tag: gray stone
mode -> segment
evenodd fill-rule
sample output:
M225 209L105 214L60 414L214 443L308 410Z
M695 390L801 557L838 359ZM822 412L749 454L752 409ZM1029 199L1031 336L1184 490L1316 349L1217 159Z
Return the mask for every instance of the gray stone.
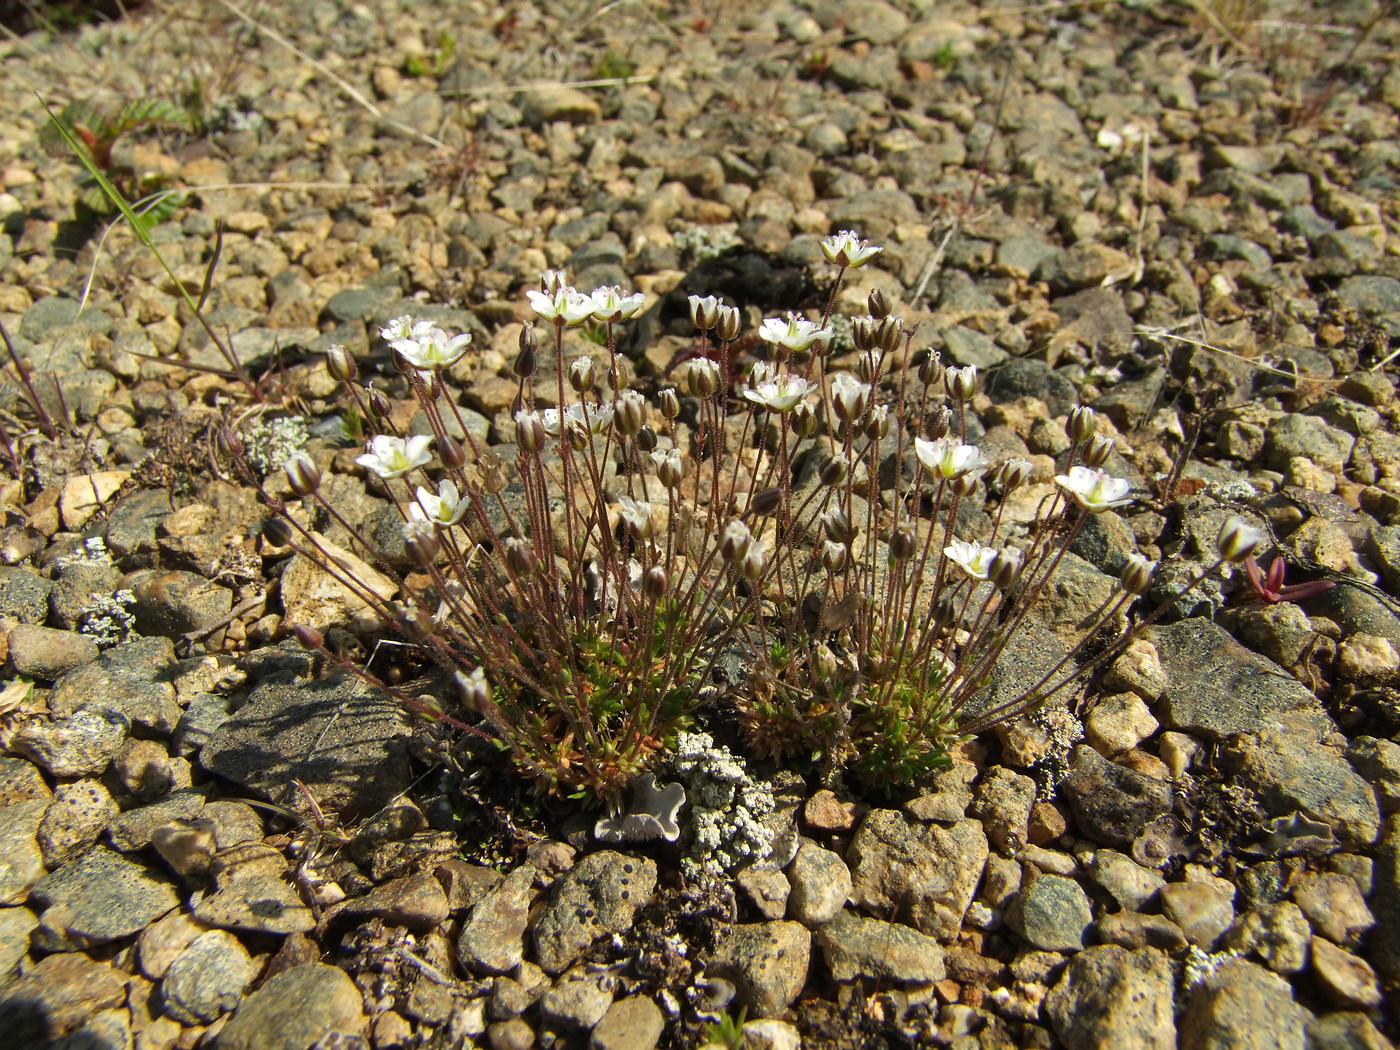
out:
M154 561L156 550L156 529L160 522L172 513L173 507L171 493L166 489L150 489L136 492L120 501L108 515L104 534L106 545L116 558L134 560L147 565Z
M0 808L31 800L48 800L52 793L36 765L27 759L12 756L0 755Z
M837 981L865 981L925 984L940 980L945 976L945 953L938 941L901 924L859 916L844 909L834 920L815 931L814 938L832 978Z
M196 902L192 910L195 918L207 925L219 928L277 935L305 932L315 926L315 919L287 875L288 866L285 856L259 842L220 851L211 866L215 890Z
M259 967L236 937L221 930L209 930L199 935L171 964L165 974L161 986L163 1012L186 1025L207 1024L237 1007L248 987L259 972Z
M588 1050L653 1050L664 1031L664 1018L659 1008L647 997L639 995L615 1001L589 1036Z
M368 893L344 902L327 913L327 921L335 915L350 915L381 919L388 925L414 930L429 931L435 929L447 919L449 913L447 897L437 879L427 873L417 872L377 886Z
M852 891L852 879L845 861L839 854L823 848L809 839L802 839L795 858L786 873L792 889L787 901L789 916L811 928L829 923L841 913Z
M1310 1050L1393 1050L1393 1043L1384 1036L1366 1014L1358 1012L1337 1012L1319 1016L1309 1016L1307 1022L1307 1044Z
M1347 875L1334 872L1312 872L1302 875L1294 888L1293 899L1307 918L1315 932L1339 945L1351 945L1374 926L1376 921L1355 880Z
M1216 881L1202 881L1174 883L1163 888L1161 895L1162 912L1180 927L1187 941L1209 952L1235 921L1234 897L1233 888L1219 886Z
M31 935L39 921L36 915L26 907L2 907L0 911L0 986L4 985L16 972L22 961L27 958Z
M846 854L853 881L851 901L860 907L884 914L892 914L946 944L957 936L989 855L986 836L979 821L965 819L947 828L937 825L919 825L895 810L873 809L860 825Z
M1371 904L1376 920L1376 928L1372 938L1372 960L1385 978L1391 981L1400 981L1400 813L1386 819L1377 852L1374 874L1375 884Z
M1085 934L1093 920L1090 903L1082 887L1072 879L1055 875L1041 875L1023 887L1006 912L1006 923L1029 943L1040 949L1051 951L1077 951L1083 948Z
M546 992L540 1000L540 1014L543 1021L554 1026L575 1030L592 1029L603 1017L613 1002L613 992L604 988L598 978L563 981Z
M10 749L27 757L56 777L67 778L100 775L105 771L130 732L131 721L118 711L103 707L95 709L85 708L53 721L29 721L11 739Z
M1045 999L1045 1011L1067 1050L1110 1050L1127 1045L1144 1050L1175 1050L1178 1040L1173 1010L1173 978L1171 964L1163 952L1150 948L1133 951L1114 946L1097 946L1075 955Z
M125 1003L128 975L106 962L94 962L81 952L65 952L40 959L31 969L6 986L0 997L0 1027L8 1044L17 1047L50 1047L59 1039L80 1029L87 1020L99 1011L121 1006Z
M1125 909L1138 910L1150 905L1165 884L1165 880L1159 872L1143 867L1130 857L1117 851L1105 848L1097 850L1088 868L1089 877L1112 896Z
M1062 797L1067 801L1080 831L1086 837L1100 844L1122 848L1129 847L1147 824L1172 811L1172 788L1169 782L1156 779L1109 760L1087 745L1079 745L1074 749L1070 774L1061 784Z
M574 124L585 124L598 121L601 111L598 101L594 96L576 88L561 85L544 87L523 92L517 100L528 126L536 128L558 121L563 121Z
M99 781L84 780L58 786L39 826L36 838L43 852L45 867L51 870L60 867L93 845L119 811L109 792Z
M1238 959L1228 961L1194 988L1179 1026L1181 1045L1198 1050L1305 1050L1306 1011L1296 1003L1288 982L1254 963Z
M812 935L801 924L789 921L733 925L728 937L717 949L709 973L732 980L738 990L739 1002L747 1006L751 1017L779 1017L797 997L806 982L810 957Z
M7 566L0 566L0 620L8 619L23 624L43 624L49 615L49 595L55 586L52 581L23 566Z
M63 629L73 629L79 625L84 611L92 602L94 595L109 595L116 590L121 577L120 571L109 563L83 560L59 562L54 569L49 597L49 620L52 626Z
M586 856L555 884L550 898L536 919L532 931L538 964L548 973L559 974L581 955L598 937L626 931L631 926L636 910L648 900L655 888L657 867L651 859L606 850Z
M1291 413L1279 418L1267 428L1263 453L1265 464L1272 469L1287 472L1290 460L1295 457L1305 457L1335 475L1340 475L1350 460L1355 438L1343 430L1329 425L1320 417Z
M1296 904L1287 901L1261 906L1245 914L1229 933L1225 940L1225 947L1240 954L1254 954L1276 973L1289 974L1299 972L1307 965L1309 945L1312 939L1311 930L1301 910Z
M135 579L132 589L136 599L134 610L137 629L143 635L176 639L188 633L204 632L224 622L232 607L233 596L231 590L213 583L197 573L178 570L167 572L152 571Z
M457 943L457 951L462 964L474 973L504 974L520 963L524 955L524 939L536 870L529 866L520 866L478 902L463 925Z
M1240 777L1240 781L1256 793L1269 816L1282 817L1297 812L1328 825L1341 845L1351 848L1365 848L1375 843L1380 827L1380 812L1374 789L1337 752L1300 735L1267 732L1242 734L1232 739L1221 752L1226 766Z
M793 889L787 874L772 864L767 862L747 867L738 873L735 879L736 886L743 891L755 908L767 919L781 919L787 914L789 898Z
M38 831L48 806L47 799L29 799L13 802L0 808L0 904L23 903L32 888L45 874L42 850L37 839Z
M214 734L231 716L228 696L207 692L200 692L195 694L184 711L174 732L172 743L176 754L182 757L189 757L201 750Z
M196 816L204 806L204 796L199 790L189 788L171 793L152 804L131 809L117 817L112 823L109 837L113 846L123 852L134 852L150 845L157 830L173 821Z
M81 951L134 934L179 904L178 891L171 881L105 847L97 845L72 862L40 880L31 891L31 899L46 907L33 938L35 946L46 951Z
M200 765L274 803L305 813L309 806L293 780L301 781L323 810L350 819L373 814L409 790L410 780L407 739L410 725L405 709L387 693L367 688L357 680L340 676L308 681L291 671L276 671L257 682L244 705L214 732L200 754Z
M970 813L981 820L989 841L998 851L1009 854L1015 852L1026 844L1031 810L1036 800L1036 785L1032 778L997 765L990 770L977 785L975 801Z
M96 640L79 633L48 628L31 624L19 624L9 631L8 642L10 663L16 673L26 678L54 681L73 669L92 662L99 655Z
M299 965L275 975L240 1004L218 1036L217 1050L304 1050L333 1033L341 1033L341 1038L364 1036L367 1026L359 990L343 970L316 961Z
M1160 710L1166 725L1218 742L1236 733L1291 727L1323 737L1333 728L1314 695L1274 662L1245 648L1210 620L1193 618L1163 627L1150 628L1146 636L1156 648L1168 681Z
M1110 944L1133 950L1150 947L1169 952L1179 951L1187 946L1187 941L1180 927L1166 916L1124 911L1112 914L1099 916L1095 921L1092 928L1095 939L1102 944Z
M82 707L119 712L144 734L164 738L173 731L181 715L171 677L171 669L175 661L172 641L164 638L137 638L106 651L93 663L70 672L57 682L50 697L50 709L57 715L68 715Z

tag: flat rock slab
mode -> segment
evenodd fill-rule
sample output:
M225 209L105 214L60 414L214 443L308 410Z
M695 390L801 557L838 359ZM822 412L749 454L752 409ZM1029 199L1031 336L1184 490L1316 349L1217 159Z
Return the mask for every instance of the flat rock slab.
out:
M94 962L82 953L68 952L45 957L23 976L7 986L0 995L0 1031L5 1032L5 1045L16 1047L36 1047L45 1046L80 1027L97 1011L121 1006L125 1001L128 975L105 962ZM94 1044L76 1041L71 1045L87 1047Z
M307 681L291 671L278 671L256 684L246 704L215 730L199 756L200 765L269 801L302 813L308 810L307 801L292 781L300 779L322 809L348 819L371 815L407 790L411 782L408 749L409 722L406 711L387 693L343 677Z
M557 883L552 897L539 914L533 930L538 964L549 974L561 973L599 937L611 933L621 933L630 928L637 908L646 903L656 886L657 864L650 859L605 850L586 856Z
M905 925L860 916L844 909L834 920L815 932L814 937L833 979L837 981L865 980L923 984L941 980L945 977L944 950L938 941Z
M297 966L274 976L240 1005L221 1032L217 1044L220 1050L302 1050L313 1045L360 1045L362 1041L343 1038L364 1036L366 1027L361 994L344 970L317 962ZM343 1036L340 1042L322 1041L333 1032Z
M146 867L102 846L95 846L71 863L40 880L32 890L31 899L47 907L33 936L35 946L47 951L79 951L135 934L180 904L175 884Z
M1237 733L1289 729L1321 738L1334 728L1315 696L1291 675L1269 659L1246 648L1216 624L1201 618L1193 618L1149 630L1147 636L1158 652L1168 683L1159 710L1168 726L1219 741Z

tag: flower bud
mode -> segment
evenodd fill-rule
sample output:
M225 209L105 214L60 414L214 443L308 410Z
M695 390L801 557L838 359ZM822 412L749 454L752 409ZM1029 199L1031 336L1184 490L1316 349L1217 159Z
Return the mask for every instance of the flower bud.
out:
M284 469L291 491L298 496L304 497L316 492L321 485L321 476L319 470L311 457L304 452L298 452L286 462Z
M1087 441L1096 434L1096 424L1094 410L1087 406L1077 405L1069 412L1066 424L1066 432L1072 441L1077 444Z
M957 607L953 599L943 599L934 606L933 613L933 619L939 626L950 629L958 625L959 619Z
M1127 593L1138 595L1145 593L1150 585L1158 563L1150 560L1140 554L1130 553L1127 557L1120 579L1123 588Z
M646 407L644 398L635 391L627 390L619 395L614 406L614 424L620 434L629 437L635 436L643 425Z
M909 525L905 524L896 528L891 535L889 541L889 558L893 561L906 561L914 556L917 549L917 541L915 533Z
M761 547L753 544L740 559L738 567L740 575L748 581L756 581L763 573L766 562L765 556Z
M491 689L480 666L469 674L461 671L456 672L455 677L459 700L466 709L479 714L483 713L492 706Z
M921 381L927 386L935 386L942 382L945 374L939 351L929 348L926 355L919 365L918 370L918 375Z
M642 452L648 453L654 450L657 445L658 437L655 430L648 424L644 424L639 429L636 436L637 445Z
M827 572L834 574L843 572L848 560L848 549L845 545L827 540L823 542L822 555L822 563Z
M895 315L890 315L881 319L877 332L876 339L877 345L887 353L892 353L897 349L904 334L902 317Z
M748 526L740 520L736 519L730 521L721 537L720 546L720 555L726 563L732 563L742 558L750 549L752 542L752 533Z
M586 355L579 355L570 363L568 376L570 385L575 392L582 393L592 389L594 383L595 373L593 360Z
M949 480L948 484L955 495L960 498L966 498L975 493L985 471L975 470L957 476Z
M572 450L581 450L587 448L591 441L588 428L581 419L569 418L563 421L561 431L561 438L568 448Z
M824 643L819 643L814 647L811 661L811 665L814 675L818 680L827 681L834 677L838 668L837 658L831 649Z
M390 355L392 367L397 374L407 374L414 371L414 367L405 355L397 349L391 349Z
M276 547L284 547L292 541L293 531L291 524L279 514L270 516L263 521L261 529L262 536L267 544Z
M804 402L797 405L790 415L791 426L795 434L801 438L809 438L816 432L818 420L815 410L811 405Z
M852 340L857 350L864 352L870 352L877 344L877 319L869 316L854 317L851 321L851 328ZM869 377L861 374L860 379L866 382L872 381Z
M929 410L925 419L925 431L929 440L936 441L944 437L950 432L952 424L951 410L945 405L939 405Z
M1237 516L1232 516L1223 525L1217 538L1217 548L1221 558L1232 563L1244 562L1267 539L1267 535L1261 530L1249 525Z
M534 375L537 365L538 337L532 323L526 322L522 327L519 339L519 350L513 366L514 373L518 378L527 379Z
M824 486L831 487L836 487L844 484L849 475L849 465L843 456L830 456L822 465L819 472L819 479Z
M1022 458L1014 457L1003 462L997 472L997 478L1005 492L1009 492L1021 486L1028 478L1033 470L1033 464Z
M669 420L673 420L679 415L680 407L679 399L674 388L665 388L658 393L658 405L663 417Z
M966 402L972 399L976 391L977 370L975 365L970 365L963 368L951 367L946 370L945 377L946 388L950 396L957 400Z
M376 422L383 423L391 418L392 406L386 395L378 389L370 388L367 393L366 400L369 411Z
M429 569L435 562L440 551L440 541L435 527L426 521L418 520L410 520L401 527L406 550L409 558L420 569Z
M715 327L718 321L718 311L721 304L717 297L713 296L702 297L691 294L688 299L691 320L695 327L702 331L707 331Z
M888 406L881 405L870 408L866 417L862 424L862 431L869 440L877 441L887 436L890 427Z
M548 436L538 412L522 412L516 415L516 441L519 448L524 452L530 454L539 453L545 446Z
M1022 553L1014 547L1008 547L999 551L988 566L988 579L1003 591L1013 586L1019 577L1023 567Z
M1087 466L1096 469L1103 466L1113 451L1114 447L1112 439L1100 434L1096 433L1091 436L1081 452L1081 458Z
M440 458L443 464L447 469L455 471L463 468L466 462L466 456L462 444L450 435L444 433L436 438L436 443Z
M849 517L841 507L831 507L820 515L819 519L827 539L833 542L849 546L855 536L855 531Z
M891 313L893 305L889 295L881 289L875 288L868 294L867 305L870 315L876 318L883 318Z
M436 626L431 615L419 607L407 602L396 603L397 620L399 625L409 639L415 642L424 642L433 635Z
M642 582L642 589L645 596L653 602L658 601L666 596L669 586L669 576L664 566L656 565L645 571Z
M734 341L740 333L742 328L742 317L738 308L721 305L718 311L718 319L715 329L717 338L722 342L727 343Z
M682 482L684 474L682 457L678 449L671 449L662 454L658 453L653 457L657 465L657 476L663 486L668 489L677 488Z
M342 344L332 344L327 350L327 370L331 377L339 382L350 382L357 378L359 369L354 358Z
M772 515L778 508L782 502L783 491L781 487L770 487L757 491L754 495L750 506L753 512L762 516Z
M538 559L531 544L527 541L516 537L509 537L504 542L504 553L505 561L510 570L519 576L532 576L538 567Z
M697 397L708 398L714 395L719 386L720 378L718 364L706 358L694 358L685 365L685 381L690 393Z
M877 348L861 354L857 361L856 368L856 374L863 383L872 383L878 378L883 360L883 352Z
M218 432L217 444L221 453L229 458L241 458L244 454L244 447L242 439L238 433L229 426L223 426Z
M324 638L319 630L304 624L295 624L292 628L293 633L297 640L304 648L318 650L324 648Z

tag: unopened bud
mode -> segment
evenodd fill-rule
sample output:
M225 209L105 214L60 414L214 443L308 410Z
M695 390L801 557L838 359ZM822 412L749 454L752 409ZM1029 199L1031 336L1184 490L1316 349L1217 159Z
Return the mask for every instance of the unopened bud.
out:
M716 336L721 342L728 343L737 339L742 329L742 318L738 308L721 305L718 311L718 319L715 328Z
M375 421L382 423L390 419L392 411L392 406L386 395L380 390L372 388L368 390L366 399L368 408Z
M753 544L739 560L739 573L746 580L755 581L762 575L766 562L765 556L761 547Z
M685 377L689 391L695 396L703 398L712 397L718 388L720 379L718 365L714 362L704 358L696 358L687 363Z
M1008 547L999 551L988 566L988 579L1000 589L1005 590L1013 586L1021 574L1023 563L1021 551L1013 547Z
M823 463L819 473L819 478L822 484L828 487L835 487L844 484L849 475L849 465L843 456L832 456Z
M669 420L673 420L679 415L680 407L679 398L674 388L665 388L658 393L658 405L663 417Z
M644 399L637 391L627 390L619 395L614 406L614 424L620 434L628 437L635 436L642 427L645 417L646 404Z
M751 504L751 509L757 514L764 516L774 513L780 505L783 497L783 491L781 487L770 487L758 491L754 494Z
M888 435L890 425L888 406L881 405L870 408L862 424L862 431L867 438L873 441L878 441Z
M638 447L643 453L648 453L652 451L657 447L658 437L655 430L648 424L643 424L637 432L636 439Z
M938 405L927 413L925 421L925 430L928 440L936 441L944 437L950 432L952 424L952 417L951 410L945 405Z
M507 566L518 576L532 576L538 567L538 559L531 544L527 541L516 537L509 537L504 542L504 555Z
M915 533L909 525L905 524L896 528L890 536L889 545L889 556L892 561L906 561L912 557L917 549L917 541Z
M822 565L830 573L834 574L842 572L847 564L848 556L848 548L843 544L828 540L823 542L822 555Z
M324 648L324 638L320 631L310 626L303 624L294 624L292 630L294 635L299 643L306 649L318 650Z
M933 618L939 626L950 629L956 626L959 621L957 606L952 599L943 599L936 604L933 610Z
M1077 405L1069 412L1066 424L1066 432L1072 441L1077 444L1087 441L1096 434L1096 424L1094 410L1087 406Z
M454 674L459 698L464 708L479 714L485 713L492 705L491 689L485 678L483 670L478 667L470 673L459 671Z
M463 468L466 462L466 455L461 443L448 434L442 434L435 440L442 463L447 469L455 471Z
M441 544L435 527L426 521L418 520L410 520L401 527L406 550L409 558L419 568L428 569L434 564L440 551Z
M657 458L657 475L662 485L668 489L678 488L684 478L683 460L679 450L672 449Z
M321 477L319 470L311 457L304 452L298 452L285 463L284 469L291 491L298 496L303 497L310 495L320 489Z
M818 643L813 650L811 664L814 675L819 680L826 681L834 677L838 668L838 661L832 650L824 643Z
M868 294L867 305L870 315L877 318L883 318L891 313L893 305L889 295L881 289L875 288Z
M997 473L997 478L1002 486L1004 491L1009 492L1021 486L1029 477L1034 468L1030 461L1017 457L1004 461Z
M839 507L831 507L820 516L820 521L826 538L835 543L849 545L854 538L855 532L850 519L844 510Z
M890 315L881 319L877 332L876 341L877 345L887 353L892 353L897 349L904 334L902 317L895 315Z
M513 365L514 374L519 378L527 379L534 375L537 365L538 338L533 324L527 322L522 328L519 339L519 351Z
M707 331L715 327L718 321L718 311L721 304L717 297L713 296L702 297L691 294L688 298L691 320L695 327L703 331Z
M539 453L545 446L548 436L538 413L530 412L522 412L516 416L516 441L519 448L524 452L530 454Z
M1158 563L1148 559L1144 556L1136 553L1129 553L1127 557L1120 579L1123 589L1129 594L1140 595L1146 592L1150 585Z
M720 555L726 563L732 563L744 557L752 543L752 533L748 526L741 521L735 519L728 524L721 538L720 545Z
M877 348L861 354L857 361L856 368L856 374L863 383L873 383L878 378L883 360L883 352Z
M1095 433L1089 439L1082 451L1081 457L1086 465L1096 469L1104 465L1115 448L1111 439L1101 434Z
M854 317L851 321L851 330L852 340L857 350L864 352L868 352L877 346L877 319L871 316ZM872 381L869 377L861 374L860 379L866 382Z
M390 355L392 367L396 373L402 374L406 374L414 370L414 367L404 354L397 349L391 349Z
M327 350L327 370L331 377L339 382L350 382L357 378L359 370L355 359L342 344L332 344Z
M290 543L293 537L293 529L289 522L279 514L267 517L262 523L261 532L265 542L274 547L283 547Z
M405 602L397 604L398 624L410 640L417 642L424 642L433 635L436 626L431 615L418 606Z
M595 373L594 364L591 358L585 355L580 355L571 362L569 368L569 382L575 392L582 393L592 389L594 383Z
M1232 515L1223 525L1217 538L1217 548L1221 558L1232 563L1242 562L1252 555L1255 550L1268 538L1264 532L1248 524L1238 517Z
M918 375L921 381L927 386L935 386L943 381L945 373L941 360L941 354L937 351L929 348L926 355L919 365L918 370Z
M954 494L960 498L967 498L975 493L985 473L983 470L975 470L955 477L949 480L948 484Z
M224 426L218 432L217 442L219 449L226 457L235 458L241 458L244 453L243 441L238 433L230 427Z
M964 402L972 399L976 392L977 370L975 365L970 365L962 368L951 367L946 370L945 377L946 388L950 396Z
M816 432L818 421L816 413L812 406L804 402L798 405L790 415L791 426L795 434L801 438L809 438Z
M658 601L666 596L669 586L669 575L664 567L657 565L647 570L643 577L642 588L644 595L653 602Z

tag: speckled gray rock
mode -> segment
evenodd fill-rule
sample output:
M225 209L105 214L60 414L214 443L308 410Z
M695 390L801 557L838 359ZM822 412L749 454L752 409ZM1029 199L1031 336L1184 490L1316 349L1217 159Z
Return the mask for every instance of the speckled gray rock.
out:
M592 1029L603 1017L613 1002L613 992L603 987L598 977L589 979L565 980L548 990L540 1000L540 1015L543 1021L554 1027L577 1030Z
M1269 816L1280 817L1297 812L1328 825L1339 843L1350 848L1367 848L1375 842L1380 828L1380 812L1375 791L1336 751L1296 734L1268 733L1244 733L1232 739L1221 752L1227 768L1236 773L1242 782L1257 794Z
M1089 877L1112 896L1125 909L1136 910L1150 905L1166 882L1159 872L1143 867L1130 857L1117 851L1105 848L1096 850L1093 858L1088 867Z
M95 846L67 865L41 879L32 890L32 900L46 907L32 939L36 947L46 951L80 951L132 935L179 904L178 890L170 880L103 846Z
M1385 978L1394 981L1400 980L1400 813L1388 818L1385 822L1376 855L1374 874L1374 889L1371 904L1376 920L1376 929L1372 936L1373 951L1372 960Z
M217 1050L304 1050L331 1032L353 1037L365 1035L366 1027L360 992L344 970L317 962L297 966L276 975L240 1004L218 1036Z
M105 787L96 780L84 780L58 786L38 830L37 839L43 851L45 866L50 869L59 867L84 851L93 844L118 814L118 807Z
M537 962L548 974L561 973L600 936L623 932L630 927L637 908L645 904L655 889L657 866L651 859L606 850L586 856L554 886L551 897L536 919L532 930Z
M957 936L989 855L987 841L981 823L967 819L948 827L918 824L895 810L872 809L860 825L846 854L853 880L851 899L856 905L881 914L897 913L901 920L947 944Z
M1091 947L1073 957L1046 998L1045 1011L1068 1050L1112 1050L1117 1047L1130 1046L1144 1050L1175 1050L1178 1041L1173 1011L1173 979L1171 965L1164 953L1149 947L1133 952L1114 946Z
M428 873L418 872L381 884L362 896L346 901L335 907L334 913L381 919L388 925L415 930L428 931L436 928L445 921L449 914L447 898L438 880Z
M8 619L23 624L43 624L49 615L49 595L53 588L53 582L25 566L0 566L0 619Z
M56 777L68 778L100 775L106 770L130 731L131 722L123 713L105 708L83 708L68 716L51 721L34 720L26 723L12 738L10 749L31 759Z
M124 852L134 852L150 845L157 830L174 821L195 817L204 805L204 796L200 790L188 788L168 794L150 805L135 807L119 815L112 821L109 837L114 848Z
M26 678L53 681L72 670L92 662L99 655L96 640L76 632L53 629L31 624L19 624L10 630L8 637L9 662L15 673Z
M164 738L173 731L181 715L170 673L174 658L173 644L166 638L138 638L107 650L94 662L70 672L57 682L50 697L50 708L56 715L67 715L83 707L119 712L145 735Z
M29 939L39 920L32 911L23 907L2 907L0 911L0 986L14 975L21 962L28 955Z
M1306 457L1327 471L1339 476L1349 461L1355 438L1343 430L1329 425L1321 418L1288 412L1267 428L1264 450L1265 463L1272 469L1287 472L1291 457Z
M1031 810L1036 800L1036 785L1032 778L997 765L990 770L977 785L975 799L969 815L980 818L991 846L1004 853L1013 853L1026 844Z
M22 801L39 800L47 801L53 795L39 769L34 763L24 758L0 755L0 809Z
M945 953L938 941L905 925L861 916L844 909L833 921L814 932L814 940L833 979L837 981L869 980L873 981L923 984L941 980L945 974Z
M215 889L196 902L192 910L195 917L207 925L219 928L277 935L304 932L314 927L315 919L287 876L287 860L281 853L261 844L254 843L225 850L217 854L211 867Z
M524 938L536 872L531 866L525 865L516 869L477 903L464 923L457 941L457 951L462 964L474 973L503 974L514 968L524 957Z
M1125 848L1130 846L1143 828L1172 809L1172 787L1169 782L1151 777L1105 758L1087 744L1074 748L1070 775L1061 783L1061 797L1068 803L1080 832L1090 839L1103 845Z
M779 1017L796 998L806 982L810 957L812 935L801 924L789 921L734 925L729 937L718 947L710 973L730 979L739 991L738 1003L747 1005L752 1017Z
M809 839L802 839L795 857L786 874L792 889L787 901L789 916L811 928L830 922L842 911L851 893L852 883L850 872L845 861L839 854L823 848Z
M1303 913L1295 903L1284 901L1261 906L1243 915L1224 940L1225 947L1241 955L1252 954L1277 973L1290 974L1301 970L1307 965L1311 930Z
M1085 934L1094 919L1087 894L1075 880L1057 875L1041 875L1026 885L1012 902L1006 913L1006 923L1034 947L1050 951L1079 951L1084 945Z
M144 635L176 639L187 633L206 631L223 622L232 608L233 594L228 588L213 583L199 574L182 570L163 572L153 570L137 577L131 588L136 600L134 611L138 631Z
M42 850L37 840L38 830L48 805L46 799L29 799L15 802L0 808L0 903L22 903L35 883L45 875Z
M7 1044L16 1047L50 1047L60 1038L78 1030L97 1012L122 1005L125 1000L128 975L106 962L95 962L80 952L66 952L41 958L30 970L7 986L0 998L0 1031L4 1031ZM78 1046L93 1046L93 1042L82 1042Z
M1255 963L1244 960L1229 960L1194 988L1180 1023L1181 1045L1203 1050L1304 1050L1307 1012L1295 1002L1289 983Z
M1160 710L1166 725L1217 741L1236 733L1291 727L1321 739L1332 727L1314 695L1274 662L1245 648L1224 630L1208 620L1193 618L1163 627L1150 628L1146 635L1156 648L1168 681Z
M259 967L236 937L221 930L209 930L199 935L170 965L161 983L162 1011L187 1026L208 1023L237 1007L248 987L257 975Z

